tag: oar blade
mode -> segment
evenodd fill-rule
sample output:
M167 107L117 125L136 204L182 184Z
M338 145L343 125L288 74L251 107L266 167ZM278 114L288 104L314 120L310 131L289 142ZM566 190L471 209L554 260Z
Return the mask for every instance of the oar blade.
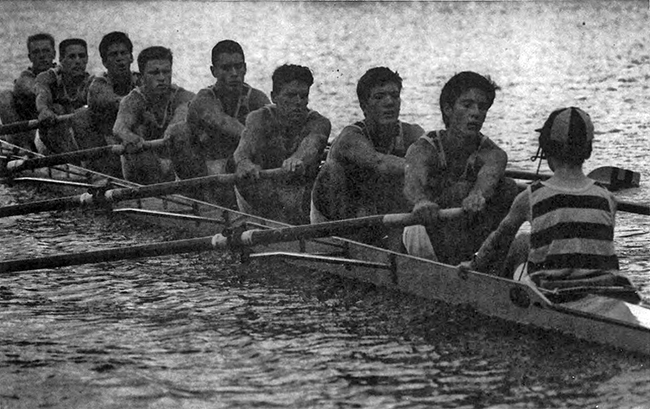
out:
M600 167L592 171L588 174L589 177L608 186L609 190L616 190L637 187L639 187L640 181L640 173L629 170L611 166L603 166L605 167Z

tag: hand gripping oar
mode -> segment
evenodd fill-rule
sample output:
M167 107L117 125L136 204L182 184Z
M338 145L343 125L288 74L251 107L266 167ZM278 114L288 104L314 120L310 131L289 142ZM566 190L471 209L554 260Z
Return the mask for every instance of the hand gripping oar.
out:
M5 135L17 133L26 131L42 127L42 125L40 121L36 119L24 121L1 125L0 126L0 135ZM57 116L56 123L71 119L74 114L68 114L64 115Z
M62 210L88 206L100 206L121 201L174 194L202 189L218 185L232 185L239 180L235 174L222 174L216 175L163 183L131 188L99 189L94 193L86 193L79 195L15 205L0 207L0 217L14 216L47 211ZM260 178L278 178L288 175L282 168L260 171Z
M110 145L100 147L42 157L26 159L13 160L7 163L6 170L12 173L16 173L21 171L53 166L69 163L81 160L90 160L103 157L109 154L121 155L127 151L124 145ZM147 141L143 143L143 150L153 150L162 148L167 145L167 140L163 139Z
M263 230L250 230L231 236L219 234L205 237L102 250L37 258L11 260L0 262L0 273L7 273L32 270L130 259L196 252L289 241L300 239L310 239L337 235L342 236L348 233L356 231L360 228L377 226L398 227L417 224L421 222L411 214L392 214L372 216L355 219L349 219L310 225L305 225ZM451 218L459 216L463 213L461 208L441 210L439 214L440 218Z
M606 186L610 190L616 190L628 188L639 187L640 177L640 173L616 167L609 166L605 166L592 170L587 176ZM549 179L552 175L507 169L505 175L514 179L531 180L544 180Z

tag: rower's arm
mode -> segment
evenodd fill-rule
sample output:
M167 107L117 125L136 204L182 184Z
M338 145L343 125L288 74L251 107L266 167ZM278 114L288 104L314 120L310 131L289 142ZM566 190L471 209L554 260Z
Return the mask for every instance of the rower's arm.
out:
M164 135L164 139L171 139L172 130L174 129L174 125L179 124L186 121L188 113L188 108L190 101L194 98L195 94L182 88L179 88L174 98L173 105L173 114L170 120L168 125L165 130Z
M38 75L36 78L34 86L34 90L36 97L36 107L40 117L42 113L50 111L54 115L52 111L53 99L50 86L57 80L51 71L45 71Z
M330 154L334 160L344 163L353 163L357 166L364 168L371 169L383 175L404 175L405 159L394 155L379 153L363 134L355 128L346 127L336 139L331 149Z
M306 126L308 129L308 133L304 139L303 139L295 152L290 157L302 162L304 166L311 166L316 164L321 160L321 156L327 144L327 141L331 132L331 122L326 118L318 114L316 117L310 120Z
M516 197L511 207L509 212L501 222L496 230L489 235L480 248L475 257L470 264L470 268L473 270L484 272L493 260L494 256L501 251L498 250L508 248L515 238L517 232L523 223L528 220L529 210L529 195L526 189Z
M423 140L418 140L411 145L407 151L405 158L405 170L404 193L406 198L414 205L422 202L435 201L437 197L435 186L431 184L431 173L438 169L437 153L431 144Z
M247 116L245 128L242 133L237 147L233 154L235 165L236 163L237 173L243 176L254 176L259 175L260 166L254 163L254 159L260 142L264 136L265 132L265 125L268 125L264 118L264 110L258 110L251 113Z
M479 158L484 164L478 172L477 179L470 193L481 194L486 200L494 195L497 186L499 182L504 176L508 158L506 152L501 149L491 141L487 141L487 145L486 149L479 152Z
M142 141L142 137L136 133L135 128L142 115L143 110L142 101L134 93L130 93L121 100L116 120L113 129L114 134L123 144L136 144L140 141Z
M189 125L195 129L203 129L211 136L217 134L224 135L234 141L239 140L241 134L244 129L244 125L240 123L237 119L226 114L223 108L221 101L215 98L211 91L207 89L203 89L198 92L189 105L187 119Z

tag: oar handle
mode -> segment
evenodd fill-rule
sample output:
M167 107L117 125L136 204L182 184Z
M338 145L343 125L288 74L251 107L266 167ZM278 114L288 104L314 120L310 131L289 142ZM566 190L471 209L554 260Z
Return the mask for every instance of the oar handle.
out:
M34 119L32 120L24 121L12 123L4 125L0 125L0 135L5 135L23 132L41 127L42 127L41 121ZM74 113L70 114L62 115L56 117L56 123L57 123L71 119L74 115Z
M102 157L108 154L113 154L122 155L125 151L124 145L110 145L105 146L76 151L42 157L9 161L6 166L7 171L14 173L26 170L31 170L39 168L59 165L73 162L81 160L90 160ZM143 142L143 149L148 150L154 150L162 148L167 145L167 140L163 139L147 141Z
M221 234L214 235L213 244L220 248L257 245L306 239L310 239L349 234L364 228L384 226L385 227L402 227L412 225L422 224L423 221L411 213L403 213L399 214L391 214L370 216L359 218L349 219L306 225L296 226L274 229L255 229L246 231L233 237ZM438 216L442 219L449 219L461 216L464 212L461 208L441 209Z
M418 224L422 224L422 221L412 213L401 213L397 214L385 214L382 219L382 224L388 227L400 227ZM464 214L463 208L448 208L446 209L440 209L438 215L439 219L452 219L460 216Z

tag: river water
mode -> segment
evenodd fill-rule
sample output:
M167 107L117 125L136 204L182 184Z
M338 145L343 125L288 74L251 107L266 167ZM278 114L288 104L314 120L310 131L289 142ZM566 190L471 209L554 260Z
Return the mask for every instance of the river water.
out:
M0 408L309 408L650 408L650 360L552 334L516 327L460 310L305 271L285 271L237 264L226 254L201 254L80 266L0 277ZM58 41L70 37L85 37L90 47L89 72L102 71L97 45L105 33L118 29L129 33L137 52L150 45L166 45L174 51L174 82L194 92L211 83L209 53L215 42L228 37L240 41L246 51L249 84L270 92L272 69L285 62L308 65L316 75L309 105L332 119L334 135L361 115L355 96L356 80L369 68L383 64L399 71L404 79L402 118L431 130L442 127L437 101L442 84L454 73L469 69L488 74L502 86L483 130L508 151L512 168L534 171L536 165L527 159L535 152L535 131L553 108L575 104L591 114L597 131L596 148L585 170L609 164L642 172L642 187L616 193L621 200L649 204L650 52L648 2L319 2L0 2L0 87L5 88L27 63L25 41L29 34L49 30ZM178 233L165 230L135 230L124 222L96 211L41 214L0 220L0 255L4 259L73 252L174 239ZM645 300L650 301L649 265L650 229L645 216L619 214L616 247L629 277L640 287ZM0 186L0 206L47 197L40 190Z

